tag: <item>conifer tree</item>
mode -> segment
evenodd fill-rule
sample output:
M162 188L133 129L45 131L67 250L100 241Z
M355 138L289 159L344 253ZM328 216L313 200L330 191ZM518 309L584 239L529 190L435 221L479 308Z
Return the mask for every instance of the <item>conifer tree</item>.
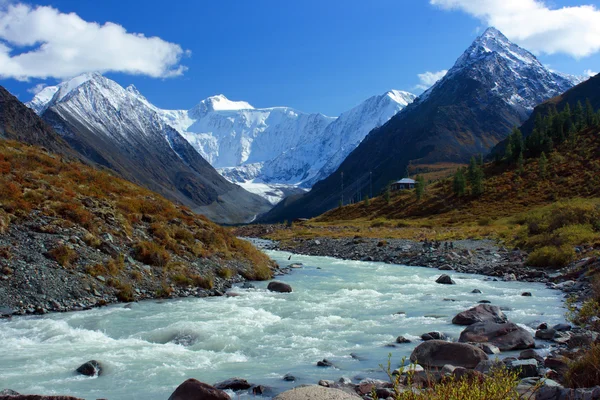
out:
M453 187L454 194L459 197L461 197L465 195L466 189L466 181L463 170L462 169L458 169L454 176Z
M385 192L384 197L386 204L389 204L390 202L390 189L389 184Z
M584 127L584 110L581 101L578 101L574 111L573 114L573 120L575 127L577 131L582 130Z
M524 160L523 153L521 152L518 157L517 162L517 171L516 169L517 174L521 175L524 171Z
M425 179L420 175L416 177L415 188L415 192L417 200L421 200L423 196L425 189Z
M370 204L370 200L368 195L366 195L364 200L364 204L367 208Z
M471 183L471 192L473 196L480 196L484 191L483 180L484 182L484 172L482 168L479 165L475 171L473 179Z
M589 99L589 98L586 99L585 112L585 126L587 127L591 127L595 125L595 114L594 109Z

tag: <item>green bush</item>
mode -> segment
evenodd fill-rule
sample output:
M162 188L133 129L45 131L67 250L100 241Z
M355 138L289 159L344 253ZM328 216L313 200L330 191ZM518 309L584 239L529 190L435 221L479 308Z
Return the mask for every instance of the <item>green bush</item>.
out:
M550 246L545 246L535 250L529 254L526 264L530 266L544 268L560 268L569 264L575 257L575 252L572 246L565 245L560 247Z

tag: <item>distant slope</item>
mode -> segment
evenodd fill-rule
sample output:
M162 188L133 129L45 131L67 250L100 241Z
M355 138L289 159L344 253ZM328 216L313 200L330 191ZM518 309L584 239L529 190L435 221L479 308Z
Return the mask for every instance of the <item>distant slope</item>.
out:
M42 117L76 150L88 160L113 170L127 179L160 193L169 198L180 202L218 222L225 223L237 223L248 222L270 208L269 202L256 195L251 194L221 177L207 161L202 158L176 130L164 122L162 116L133 88L124 89L116 83L98 74L89 74L61 84L54 92L45 104L38 99L29 105L42 112Z
M474 42L456 62L445 77L382 127L373 130L329 178L317 183L310 192L295 201L291 200L274 208L261 220L266 222L303 217L312 217L335 207L342 198L346 201L363 197L372 191L376 195L391 181L401 178L409 164L432 164L442 162L465 162L475 153L487 153L496 143L507 137L513 127L521 125L528 117L536 104L562 93L580 81L580 79L557 74L546 69L532 54L512 43L496 29L490 28Z

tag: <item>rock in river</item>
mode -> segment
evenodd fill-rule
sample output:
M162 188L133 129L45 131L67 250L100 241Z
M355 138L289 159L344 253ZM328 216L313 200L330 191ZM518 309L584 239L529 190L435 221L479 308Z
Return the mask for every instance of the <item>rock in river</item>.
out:
M448 364L471 369L476 367L482 361L488 360L488 356L480 349L471 345L463 343L455 343L438 340L431 340L418 345L410 356L410 360L417 363L422 366L427 368L436 367L442 368L443 366Z
M356 394L349 393L338 389L334 389L321 386L305 386L303 387L299 387L282 393L275 397L274 400L350 400L361 399L361 397Z
M485 322L489 321L497 323L503 323L507 322L507 316L501 311L499 307L486 304L481 304L458 314L453 318L452 323L458 325L471 325L478 322Z
M90 376L100 376L102 373L103 369L102 364L95 360L91 360L78 367L76 371L76 372L83 375Z
M200 399L205 400L230 400L229 395L225 392L195 379L188 379L179 386L171 395L168 400L196 400Z
M459 342L463 343L468 342L484 343L488 342L498 347L501 351L522 350L535 347L535 342L533 336L526 330L511 322L504 323L500 324L492 322L478 322L467 327L460 335Z
M443 274L436 280L436 283L443 284L447 284L454 285L455 283L451 278L449 275Z
M274 292L285 293L291 293L293 288L289 285L285 283L277 281L273 281L268 284L268 285L267 289Z
M218 383L213 386L217 389L224 390L231 390L235 391L246 390L252 387L253 385L249 383L246 379L238 378L232 378Z

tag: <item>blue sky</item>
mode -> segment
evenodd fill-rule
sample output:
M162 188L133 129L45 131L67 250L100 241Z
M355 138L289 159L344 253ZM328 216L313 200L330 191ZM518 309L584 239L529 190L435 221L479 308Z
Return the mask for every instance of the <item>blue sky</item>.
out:
M542 34L530 37L507 23L503 13L522 11L505 10L501 1L482 12L473 0L305 0L294 2L267 0L247 1L231 0L213 1L103 0L99 2L75 0L27 2L30 12L37 6L52 6L57 14L75 13L82 21L119 24L128 32L161 39L160 48L167 56L157 58L140 49L141 58L149 64L156 63L160 66L143 66L142 75L132 73L132 62L122 67L117 59L105 69L123 70L104 74L125 86L133 83L152 102L160 108L188 109L209 95L222 94L233 100L245 100L257 107L286 105L308 112L319 112L335 116L371 96L394 88L421 93L419 74L447 69L491 21L499 21L510 40L531 44L543 63L558 71L581 75L585 70L600 71L600 37L596 38L592 20L589 46L582 50L591 55L565 54L570 45L557 43L572 32L544 35L544 26L540 27ZM74 68L64 72L62 57L69 53L60 48L48 63L55 77L39 79L45 60L41 55L20 77L17 63L10 72L0 73L0 83L25 102L32 97L31 88L39 84L55 84L74 71L92 69L107 62L106 58L125 58L137 49L116 53L121 34L116 34L106 50L98 43L99 61L88 55L80 67L77 60L69 63ZM71 50L75 46L95 47L94 42L66 43L61 32L55 32L49 27L27 42L0 30L0 42L11 48L10 56L36 48L45 36ZM551 3L532 0L523 0L532 3L532 8L521 10L535 20L537 13L547 10L586 5L593 1L556 0ZM549 41L557 42L556 47L547 47ZM55 26L58 30L66 24L60 22ZM539 54L540 50L557 54ZM44 25L35 19L31 24Z

